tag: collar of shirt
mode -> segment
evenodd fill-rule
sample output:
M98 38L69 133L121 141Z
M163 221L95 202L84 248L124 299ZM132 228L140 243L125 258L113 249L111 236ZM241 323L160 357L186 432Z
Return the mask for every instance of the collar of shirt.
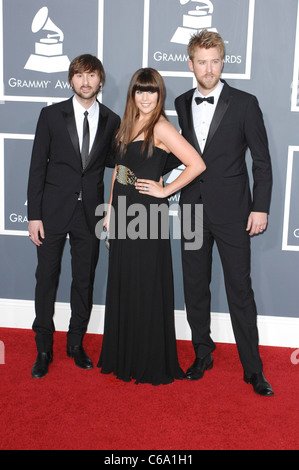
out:
M84 112L88 111L88 117L90 136L90 145L89 150L91 150L96 134L98 126L100 109L97 99L88 110L86 110L78 101L74 95L73 98L73 103L76 126L79 140L80 150L82 146L83 134L83 130Z
M194 100L195 97L203 97L201 98L207 97L205 98L212 96L214 97L214 103L212 106L209 102L208 104L213 107L216 108L218 101L220 95L224 84L219 79L219 81L216 87L212 92L205 96L200 93L197 87L196 89L195 89L193 97L193 101L192 103L194 106L194 102L197 107L201 106L199 105L197 105Z

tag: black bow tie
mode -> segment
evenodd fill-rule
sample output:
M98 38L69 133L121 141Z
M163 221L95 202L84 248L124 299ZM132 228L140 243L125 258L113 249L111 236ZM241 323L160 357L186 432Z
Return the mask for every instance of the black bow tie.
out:
M195 97L196 104L198 105L202 103L204 101L206 101L211 104L214 104L214 98L213 96L211 97L203 98L199 97Z

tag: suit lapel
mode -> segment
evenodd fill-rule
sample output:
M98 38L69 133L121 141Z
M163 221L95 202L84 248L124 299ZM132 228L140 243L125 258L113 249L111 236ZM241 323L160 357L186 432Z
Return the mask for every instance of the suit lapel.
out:
M192 109L192 101L194 92L194 88L191 93L186 96L186 108L188 125L187 128L191 130L192 136L192 140L196 149L200 155L202 154L198 141L195 131L194 126L193 116Z
M96 135L94 141L93 145L90 152L87 165L86 168L90 165L92 161L99 153L100 147L104 139L103 139L106 127L107 121L108 116L103 107L102 108L99 102L100 109L98 126Z
M218 101L217 105L210 127L206 142L205 149L207 148L211 141L229 105L230 99L229 86L224 81L224 85Z
M63 113L66 124L67 129L75 151L79 158L81 163L81 158L79 140L76 125L74 111L72 101L72 97L70 100L66 101L65 106Z

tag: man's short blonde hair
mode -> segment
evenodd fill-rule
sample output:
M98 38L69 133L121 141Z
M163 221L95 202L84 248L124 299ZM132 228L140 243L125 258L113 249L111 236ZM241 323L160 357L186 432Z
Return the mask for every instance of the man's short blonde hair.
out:
M199 33L195 33L191 38L189 42L187 50L190 60L193 61L195 52L198 48L210 49L211 48L217 47L223 60L225 53L225 48L224 43L221 37L218 33L209 31L205 29Z

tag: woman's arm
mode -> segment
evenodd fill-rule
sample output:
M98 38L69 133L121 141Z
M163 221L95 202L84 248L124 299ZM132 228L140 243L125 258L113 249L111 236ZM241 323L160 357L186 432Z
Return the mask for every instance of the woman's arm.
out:
M113 191L115 179L116 177L117 165L115 165L112 176L111 182L111 186L109 200L108 202L107 213L104 220L103 224L103 228L104 226L108 232L109 228L110 218L111 212L111 208L113 195Z
M137 179L136 188L140 193L162 198L168 197L188 184L205 170L206 166L203 160L191 144L190 145L171 123L163 119L158 122L155 128L155 139L160 147L165 149L165 150L174 154L185 166L185 168L177 178L165 187L154 181L145 179Z

